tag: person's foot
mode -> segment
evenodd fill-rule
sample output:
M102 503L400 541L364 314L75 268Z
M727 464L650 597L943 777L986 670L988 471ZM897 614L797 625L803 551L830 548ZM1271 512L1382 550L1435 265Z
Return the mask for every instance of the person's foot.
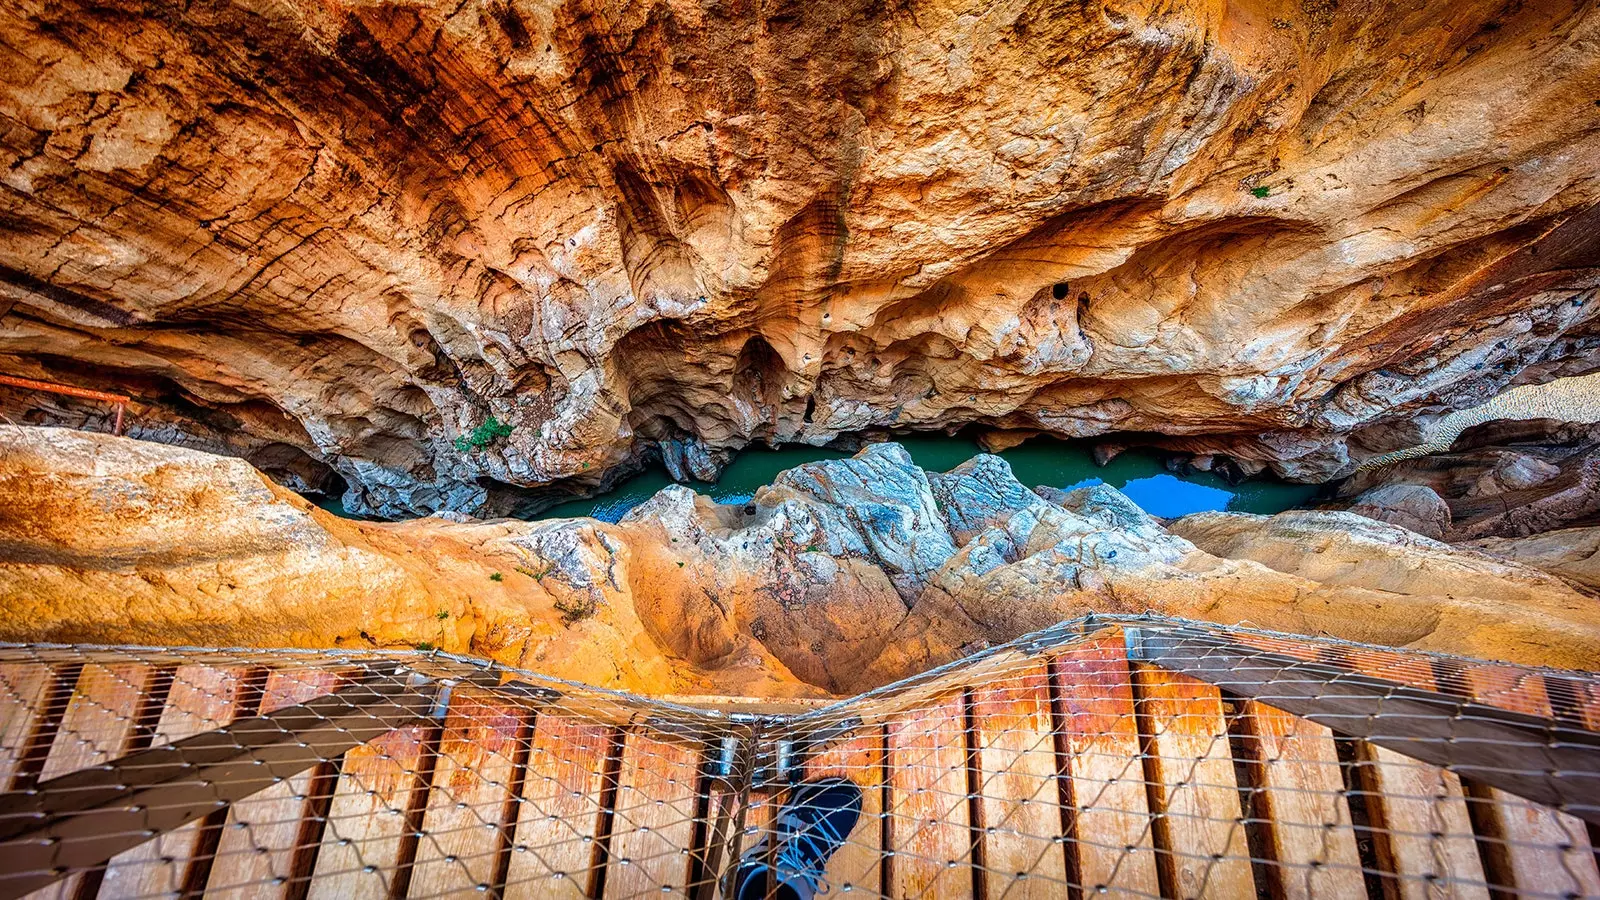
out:
M862 809L862 791L847 779L834 777L796 785L777 816L772 830L743 854L736 874L734 897L738 900L812 900L821 885L827 861L842 845L857 823Z

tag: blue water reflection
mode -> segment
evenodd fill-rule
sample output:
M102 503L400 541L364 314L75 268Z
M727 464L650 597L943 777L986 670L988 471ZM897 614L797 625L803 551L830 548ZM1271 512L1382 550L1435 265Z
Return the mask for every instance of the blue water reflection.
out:
M1201 472L1179 475L1167 471L1161 455L1136 449L1122 453L1105 467L1095 465L1089 443L1036 438L998 454L1009 462L1019 481L1028 486L1049 485L1068 489L1095 484L1111 484L1152 515L1169 518L1212 509L1264 513L1278 512L1303 503L1315 493L1317 486L1292 484L1269 478L1256 478L1233 486L1214 474ZM778 449L750 448L739 454L715 484L691 482L688 486L721 503L748 503L760 487L770 484L781 472L810 461L849 457L848 452L792 445ZM540 519L588 515L612 523L672 482L663 470L654 469L635 476L605 495L560 504L533 517ZM899 438L918 465L931 471L947 471L982 451L974 441L963 437L916 435Z

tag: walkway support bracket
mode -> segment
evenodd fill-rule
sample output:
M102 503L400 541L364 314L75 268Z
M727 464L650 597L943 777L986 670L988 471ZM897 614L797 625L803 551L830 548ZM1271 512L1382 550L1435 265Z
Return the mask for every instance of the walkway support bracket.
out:
M0 375L0 385L46 392L83 399L95 400L114 404L115 416L112 433L119 436L122 432L125 409L132 398L127 395L101 391L7 375Z

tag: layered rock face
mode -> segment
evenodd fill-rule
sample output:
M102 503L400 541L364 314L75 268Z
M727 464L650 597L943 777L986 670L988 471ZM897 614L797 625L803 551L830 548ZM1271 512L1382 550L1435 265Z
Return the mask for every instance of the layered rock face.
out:
M633 609L626 548L596 522L574 521L549 527L427 519L378 525L339 519L278 486L239 460L131 440L62 430L0 426L0 607L6 611L0 634L9 639L220 646L400 646L473 652L589 683L654 693L718 693L776 695L808 692L753 641L739 642L709 671L666 656Z
M349 509L398 516L479 508L506 484L544 490L592 488L657 454L685 473L713 473L727 450L755 441L823 441L866 429L932 429L968 424L1069 436L1145 431L1312 480L1347 470L1351 458L1400 445L1385 417L1478 402L1505 385L1600 367L1594 258L1600 233L1600 10L1588 3L1425 0L1400 4L832 2L753 5L682 2L204 2L125 5L21 0L0 14L0 368L19 374L135 392L134 434L245 457L297 487L346 483ZM5 410L30 421L76 423L98 413L4 394Z
M786 472L747 505L718 505L681 487L669 487L614 526L588 519L480 522L449 516L398 523L351 522L312 507L237 460L129 440L57 429L0 427L0 609L0 639L282 646L431 646L475 653L562 677L641 692L787 696L854 692L910 675L968 652L1086 612L1147 612L1586 669L1600 661L1600 601L1569 586L1594 567L1543 545L1494 548L1553 570L1557 576L1478 551L1458 549L1350 513L1200 514L1163 525L1109 487L1031 491L1016 481L1003 459L984 455L945 474L921 471L898 444L873 445L851 459L812 463Z
M1544 420L1491 422L1463 432L1446 453L1432 454L1352 476L1340 484L1330 505L1440 539L1458 543L1492 537L1520 538L1567 527L1600 524L1600 425Z

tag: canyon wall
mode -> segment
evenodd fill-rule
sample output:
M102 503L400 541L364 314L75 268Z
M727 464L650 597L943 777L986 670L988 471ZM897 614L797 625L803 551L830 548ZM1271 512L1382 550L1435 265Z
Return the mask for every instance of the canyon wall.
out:
M1071 436L1138 431L1317 481L1416 438L1415 418L1480 401L1505 386L1600 369L1600 9L1587 2L1114 0L1104 3L953 0L778 2L451 0L158 0L134 5L18 0L0 11L0 371L134 393L133 434L245 458L291 487L345 489L349 509L391 516L478 509L511 486L554 494L596 488L656 456L683 473L712 475L730 450L754 441L820 442L866 430L980 427ZM0 391L0 408L21 421L78 425L105 415L91 406Z
M1163 524L1108 487L1029 490L997 456L980 456L947 473L925 473L898 444L871 445L853 458L815 462L785 472L747 504L717 505L679 485L666 488L615 525L588 519L484 522L450 514L397 523L350 522L312 506L237 459L66 429L0 427L0 640L264 646L433 648L474 654L559 677L645 693L812 696L865 690L1086 612L1148 612L1528 663L1581 668L1600 667L1600 630L1592 555L1600 529L1558 532L1559 537L1460 549L1346 512L1292 511L1270 517L1206 512Z

